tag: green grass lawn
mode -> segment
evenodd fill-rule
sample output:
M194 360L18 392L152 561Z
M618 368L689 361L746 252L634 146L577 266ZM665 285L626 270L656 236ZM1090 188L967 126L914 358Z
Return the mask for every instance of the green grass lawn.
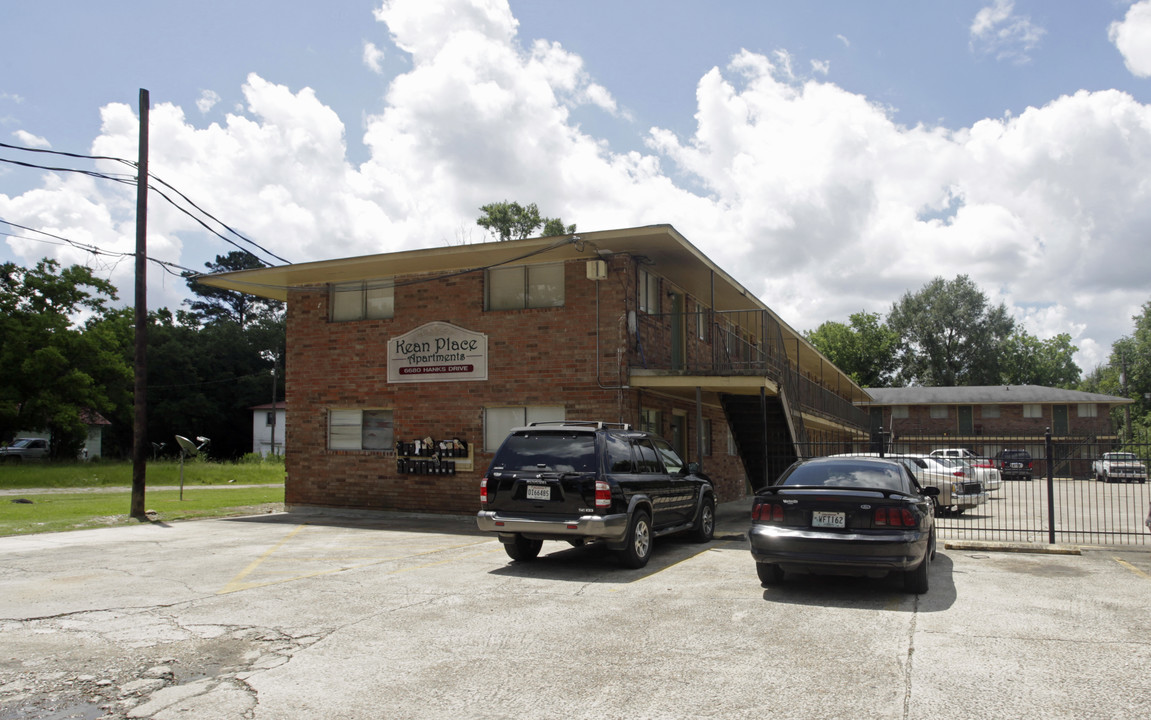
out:
M186 463L184 469L183 497L181 501L179 463L149 463L146 470L145 509L153 512L146 521L130 518L132 469L130 463L28 463L0 466L0 490L29 490L0 495L0 536L48 532L188 519L253 514L281 509L284 496L284 467L282 463L218 463L197 461ZM41 488L58 490L51 493L34 492ZM78 492L58 492L62 488L74 488Z

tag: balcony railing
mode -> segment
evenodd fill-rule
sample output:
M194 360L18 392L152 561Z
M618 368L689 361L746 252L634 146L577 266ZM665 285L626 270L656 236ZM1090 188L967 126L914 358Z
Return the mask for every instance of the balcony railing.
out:
M758 310L640 314L632 360L632 366L686 375L749 376L766 377L785 387L802 410L861 428L867 427L867 414L843 397L797 370L782 345L782 334L778 323L769 312Z

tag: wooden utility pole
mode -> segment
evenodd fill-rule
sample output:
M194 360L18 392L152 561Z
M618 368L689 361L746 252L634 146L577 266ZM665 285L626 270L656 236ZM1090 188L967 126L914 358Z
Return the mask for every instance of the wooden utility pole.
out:
M146 351L147 345L147 234L146 227L147 215L149 94L147 89L139 89L140 118L139 137L136 223L135 285L135 333L133 463L130 517L141 519L146 518L145 495L145 483L147 448L147 403L146 399L147 377Z

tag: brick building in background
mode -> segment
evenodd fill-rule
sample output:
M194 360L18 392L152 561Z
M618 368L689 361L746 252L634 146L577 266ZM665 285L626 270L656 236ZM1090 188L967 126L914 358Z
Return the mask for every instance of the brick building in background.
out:
M665 436L688 462L699 462L715 483L721 501L735 499L760 486L815 445L846 448L866 437L867 414L854 405L868 396L769 309L668 225L383 254L203 276L203 284L287 301L286 418L286 505L464 513L478 508L478 480L509 428L540 420L595 420L626 423Z
M859 405L868 412L872 431L884 430L893 450L904 452L927 452L940 447L963 447L982 457L993 457L1003 448L1022 448L1038 459L1045 456L1046 433L1050 431L1058 460L1065 465L1064 470L1075 477L1089 475L1090 460L1122 445L1112 417L1112 410L1134 403L1131 399L1102 394L1031 385L1003 385L999 386L868 388L871 399Z

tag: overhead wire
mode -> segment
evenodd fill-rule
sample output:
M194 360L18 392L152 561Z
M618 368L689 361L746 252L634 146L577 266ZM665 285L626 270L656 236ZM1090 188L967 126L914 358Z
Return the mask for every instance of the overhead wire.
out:
M217 223L227 231L257 250L285 264L292 263L252 240L208 212L178 189L153 173L149 172L148 177L176 194L197 211ZM138 180L137 175L112 173L66 167L60 167L44 165L5 158L0 158L0 162L27 168L64 173L75 173L99 179L104 179L125 184L135 184ZM148 187L176 209L189 217L218 238L242 251L254 254L249 248L240 245L234 240L220 232L174 200L155 184L149 182ZM136 169L139 164L123 158L99 155L89 155L37 148L30 148L0 142L0 148L88 160L101 160L117 162ZM261 259L267 265L274 264Z
M20 239L51 244L71 246L97 256L124 258L137 256L135 252L119 252L104 250L93 245L86 244L45 231L29 227L0 218L1 223L29 232L43 235L53 240L48 240L0 231L0 235ZM179 277L184 278L191 274L198 274L197 271L157 258L145 256L145 259L157 265L170 274ZM182 272L173 272L172 268L176 269Z

